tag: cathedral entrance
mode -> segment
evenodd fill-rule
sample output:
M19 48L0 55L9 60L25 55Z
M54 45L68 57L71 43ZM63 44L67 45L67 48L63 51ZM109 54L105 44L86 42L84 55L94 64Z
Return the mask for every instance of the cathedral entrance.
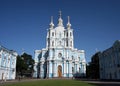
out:
M58 77L61 78L62 76L62 66L60 64L58 67Z

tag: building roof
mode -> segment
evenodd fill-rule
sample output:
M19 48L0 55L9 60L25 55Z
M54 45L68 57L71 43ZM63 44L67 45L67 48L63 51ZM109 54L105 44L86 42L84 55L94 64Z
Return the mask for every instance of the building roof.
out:
M1 45L0 46L0 51L3 50L9 52L7 53L12 53L16 55L17 55L17 52L13 50L9 50L9 49Z

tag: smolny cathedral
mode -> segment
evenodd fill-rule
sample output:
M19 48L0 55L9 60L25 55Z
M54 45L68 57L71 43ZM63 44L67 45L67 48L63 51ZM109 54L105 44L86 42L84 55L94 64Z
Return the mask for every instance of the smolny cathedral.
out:
M67 27L64 27L63 22L62 15L61 17L61 12L60 12L58 20L58 23L56 27L54 27L53 18L52 16L51 19L50 26L47 32L46 43L46 48L44 48L41 50L35 50L35 56L34 60L35 60L34 68L34 72L33 77L38 78L72 78L75 74L79 74L79 76L85 76L86 74L86 68L85 51L83 50L79 50L75 48L74 47L74 40L73 29L71 27L70 19L68 16L68 22L66 26Z

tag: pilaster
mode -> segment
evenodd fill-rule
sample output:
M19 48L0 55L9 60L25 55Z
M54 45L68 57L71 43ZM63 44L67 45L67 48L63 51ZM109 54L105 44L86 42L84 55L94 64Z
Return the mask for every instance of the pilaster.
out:
M47 78L49 78L49 61L47 61Z
M63 76L66 77L66 72L67 74L66 67L66 61L64 61L63 64L64 67L62 68L64 69Z
M43 66L44 62L40 62L40 78L44 78L44 71Z
M54 73L53 71L53 77L57 77L57 64L55 60L53 63L54 69L53 67L54 71L53 69Z
M52 69L52 63L53 62L49 61L49 78L52 78L53 74L52 71L53 67Z

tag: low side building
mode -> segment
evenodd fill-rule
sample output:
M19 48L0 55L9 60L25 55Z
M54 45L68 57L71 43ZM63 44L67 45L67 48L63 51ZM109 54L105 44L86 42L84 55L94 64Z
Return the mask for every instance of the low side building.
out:
M10 80L15 79L16 73L16 65L17 53L16 52L12 50L8 50L8 49L2 46L0 46L0 80Z
M104 79L115 80L120 80L120 40L117 40L113 45L113 46L108 49L107 49L101 53L100 53L99 57L100 55L99 59L100 69L100 79Z

